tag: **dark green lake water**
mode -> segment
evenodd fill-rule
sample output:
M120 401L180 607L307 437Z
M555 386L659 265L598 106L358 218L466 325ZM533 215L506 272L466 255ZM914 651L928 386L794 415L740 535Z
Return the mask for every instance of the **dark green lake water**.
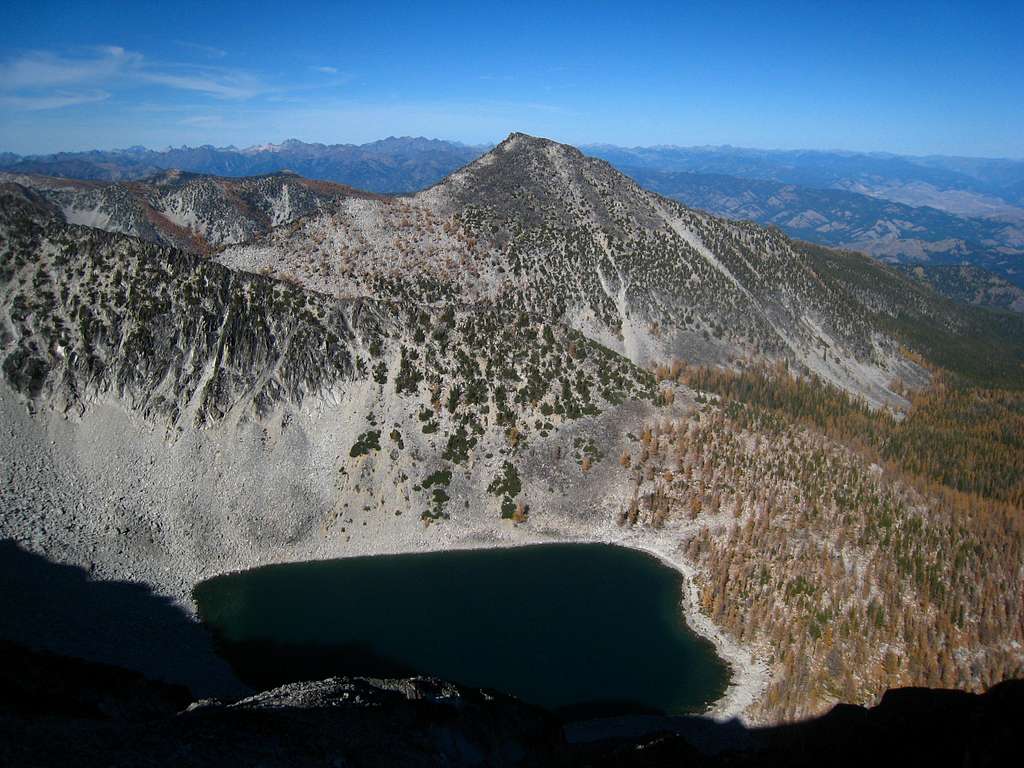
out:
M258 688L333 675L433 675L472 686L497 689L572 717L639 712L679 713L698 710L724 693L729 672L710 644L689 631L681 617L681 576L649 555L625 548L598 544L560 544L515 548L356 558L273 566L217 577L197 585L194 593L201 617L214 632L220 651L243 681Z

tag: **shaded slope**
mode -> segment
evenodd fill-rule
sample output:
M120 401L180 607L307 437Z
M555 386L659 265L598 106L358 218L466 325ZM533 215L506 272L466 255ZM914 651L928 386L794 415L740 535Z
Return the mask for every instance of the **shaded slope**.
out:
M561 730L553 716L506 696L425 678L386 680L339 678L288 685L235 702L200 701L175 716L169 691L119 670L9 647L10 689L22 697L31 692L38 701L39 715L0 712L0 755L8 764L104 766L112 764L206 766L253 763L266 766L393 765L620 767L689 766L862 766L867 763L981 766L1008 764L1016 750L1016 728L1024 701L1024 682L1006 682L981 694L918 688L891 689L872 709L843 705L816 719L774 728L748 729L734 722L720 724L701 718L632 718L574 723ZM69 705L96 700L130 704L120 714L69 712ZM126 698L125 682L133 686Z
M93 580L84 568L54 563L6 539L0 541L0 576L5 586L0 595L0 610L5 618L0 628L0 649L6 650L13 643L139 671L153 679L188 687L197 695L242 695L249 690L239 682L226 662L215 653L212 636L170 599L137 582ZM104 705L102 698L92 702L81 701L73 710L92 709L120 711L128 707ZM19 677L28 670L13 670L10 653L3 653L4 666L0 673L0 683L6 675ZM6 699L2 707L34 707L31 699ZM178 710L191 701L186 690L184 701L178 696ZM33 681L37 697L48 689ZM105 689L113 680L98 678ZM38 702L39 707L53 706L52 702Z

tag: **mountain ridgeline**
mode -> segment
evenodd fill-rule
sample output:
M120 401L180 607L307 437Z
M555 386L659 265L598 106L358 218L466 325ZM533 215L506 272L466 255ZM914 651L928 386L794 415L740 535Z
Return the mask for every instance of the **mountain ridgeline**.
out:
M289 172L246 178L226 178L167 171L141 181L121 182L79 181L30 175L0 174L0 186L7 187L12 194L28 194L27 190L49 202L57 216L67 222L134 236L144 240L204 254L220 246L246 241L268 232L274 227L331 207L348 196L369 198L375 196L337 184L306 179Z
M98 181L124 181L144 179L171 170L229 177L256 176L288 171L310 178L345 184L376 193L394 193L411 192L437 182L446 175L478 157L486 148L426 138L392 137L360 145L344 144L328 145L291 140L244 149L209 146L170 148L161 152L138 147L123 150L79 152L40 156L0 155L0 171Z
M989 270L1021 289L1024 272L1020 265L1024 247L1024 164L1019 161L940 157L917 157L837 151L773 151L723 147L666 147L628 148L594 144L583 149L589 155L605 159L645 187L688 206L724 216L778 226L789 235L825 245L851 248L891 262L929 266L967 264ZM0 152L0 171L97 181L134 181L160 175L169 170L233 177L292 172L377 193L412 193L434 184L487 151L487 147L420 138L390 138L361 145L325 145L294 140L246 148L201 146L155 151L139 148L22 157ZM1002 298L1004 293L974 292L969 300L985 305L1014 308ZM948 284L940 279L933 284L942 292ZM951 285L950 296L965 298Z

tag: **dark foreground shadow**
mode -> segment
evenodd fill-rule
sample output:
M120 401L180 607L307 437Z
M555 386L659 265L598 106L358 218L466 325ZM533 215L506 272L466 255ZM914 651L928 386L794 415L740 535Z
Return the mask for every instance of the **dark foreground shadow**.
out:
M234 696L249 690L238 681L227 664L216 654L210 635L202 625L194 621L169 599L156 594L144 584L93 580L83 568L55 563L42 556L26 551L12 541L3 539L0 543L0 640L138 671L153 679L187 686L195 696Z
M841 703L821 717L775 727L749 728L738 721L718 722L702 717L618 718L569 724L564 730L578 764L602 768L646 768L656 766L850 766L865 768L877 766L991 766L1016 765L1024 754L1024 680L1011 680L999 684L980 695L957 690L907 688L888 690L877 706L869 708Z
M738 722L720 723L700 717L620 717L565 724L555 715L504 695L425 678L390 680L339 678L292 684L233 703L208 701L186 706L187 692L179 687L148 681L138 674L0 642L0 766L98 766L249 766L301 768L305 766L563 766L567 768L631 768L725 766L886 766L971 767L1019 765L1024 719L1024 681L1003 682L983 694L910 688L889 691L875 708L840 705L822 717L781 727L748 729Z

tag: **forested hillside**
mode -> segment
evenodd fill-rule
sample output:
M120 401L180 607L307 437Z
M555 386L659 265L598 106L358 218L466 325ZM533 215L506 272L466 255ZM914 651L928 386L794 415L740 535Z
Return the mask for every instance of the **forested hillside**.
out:
M1003 678L1024 675L1024 664L1017 649L1024 638L1024 395L1018 391L953 387L940 380L928 390L914 394L907 417L871 408L819 380L796 378L782 366L735 371L677 366L658 369L662 385L681 382L697 391L698 407L686 418L651 422L620 462L634 470L636 489L633 503L620 515L620 525L683 529L680 546L700 567L699 589L704 610L740 639L758 648L776 672L756 710L772 717L796 718L822 709L833 701L871 702L892 683L979 689Z

